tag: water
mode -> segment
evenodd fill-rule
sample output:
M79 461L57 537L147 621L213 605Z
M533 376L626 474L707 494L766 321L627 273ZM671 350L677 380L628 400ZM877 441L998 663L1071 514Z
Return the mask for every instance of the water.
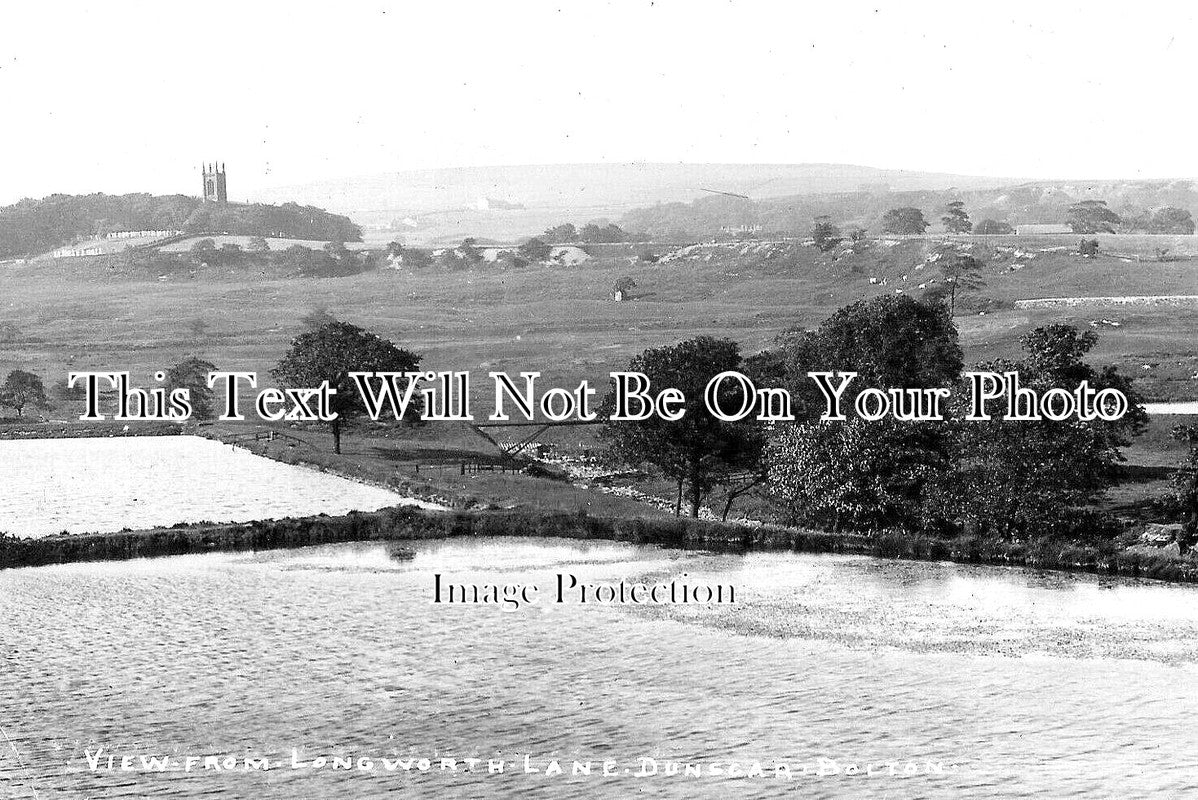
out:
M433 507L380 488L359 484L340 477L266 459L237 448L197 436L0 440L0 531L22 536L38 537L56 533L108 532L166 526L181 522L238 522L325 513L335 515L354 510L367 511L407 503Z
M1192 587L982 567L795 554L716 555L610 543L490 539L420 542L413 561L392 562L378 544L342 545L258 554L219 554L0 572L0 727L0 795L55 797L381 798L395 795L435 798L712 797L1187 797L1198 785L1198 595ZM733 584L739 603L718 608L534 605L508 614L493 606L431 605L434 572L458 582L549 582L560 571L588 580L644 579ZM641 757L704 764L761 761L767 778L637 776ZM111 753L175 758L167 772L91 769L85 757L100 747ZM271 759L268 771L180 770L187 756L226 755ZM798 774L883 762L897 762L899 775ZM315 758L374 758L370 771L314 768ZM437 770L441 758L485 760L474 772ZM398 756L433 760L428 772L378 763ZM538 770L561 758L566 775L524 774L522 757ZM574 759L593 762L590 777L569 775ZM485 759L505 759L505 773L488 775ZM792 766L792 779L772 777L779 763ZM605 758L617 774L599 776Z
M1148 414L1157 415L1198 415L1198 401L1183 401L1179 402L1144 403L1145 410Z

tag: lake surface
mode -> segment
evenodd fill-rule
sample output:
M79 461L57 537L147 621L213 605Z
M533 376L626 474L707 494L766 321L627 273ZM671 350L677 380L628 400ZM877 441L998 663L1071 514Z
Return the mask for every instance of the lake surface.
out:
M375 543L252 554L211 554L119 563L80 564L0 572L0 795L40 797L429 798L718 797L1188 797L1198 786L1198 591L1191 587L984 567L803 554L716 555L613 543L518 539L413 542L416 558L396 563ZM586 581L671 579L736 586L736 605L656 607L541 603L508 614L497 607L432 605L433 573L455 582L532 582L546 588L559 571ZM761 762L768 777L663 776L673 761L704 765ZM188 755L268 758L269 770L182 769ZM167 771L119 771L121 755L171 757ZM897 764L897 774L843 775L847 764ZM317 758L370 758L371 769L332 770ZM99 748L116 755L117 770L92 769L85 757ZM593 762L592 776L570 776L573 760ZM637 777L642 758L656 759L659 775ZM504 774L488 774L486 759L504 759ZM439 758L452 758L459 771L437 769ZM791 779L773 777L779 763L791 767ZM554 758L567 774L544 774ZM466 758L483 759L473 772L460 763ZM540 773L523 773L524 756ZM600 776L604 759L616 775Z
M77 438L0 441L0 530L22 536L36 537L59 533L107 532L165 526L181 522L238 522L325 513L336 516L352 510L367 511L407 503L429 506L385 490L317 471L273 461L216 441L190 436Z

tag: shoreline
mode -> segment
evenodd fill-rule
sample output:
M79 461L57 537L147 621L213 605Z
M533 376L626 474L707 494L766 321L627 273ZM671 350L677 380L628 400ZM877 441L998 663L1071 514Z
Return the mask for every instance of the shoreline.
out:
M393 474L384 479L368 468L342 469L340 465L303 458L281 458L262 448L231 441L217 431L187 430L175 424L124 426L113 423L84 426L50 422L57 431L42 431L43 436L16 436L11 439L191 435L243 449L259 457L328 474L386 490L411 500L445 507L425 510L417 505L397 505L374 511L222 523L179 523L169 527L86 534L55 534L35 539L0 533L0 569L214 552L237 552L291 548L356 541L398 541L466 536L544 537L604 540L739 553L776 551L853 554L904 560L942 561L1109 575L1198 584L1198 560L1168 553L1123 548L1113 541L1094 544L1041 539L1023 542L964 535L949 539L892 531L877 534L837 533L766 524L748 524L666 516L610 517L577 512L470 506L460 497L437 494Z
M579 514L520 511L428 511L412 506L397 506L377 511L213 525L186 525L116 533L57 535L33 539L0 536L0 570L94 561L110 561L212 552L237 552L282 549L349 542L404 541L466 537L524 537L601 540L736 553L783 551L866 555L901 560L938 561L1108 575L1198 584L1198 563L1192 560L1065 542L1034 541L1022 543L972 537L945 539L891 532L878 535L835 533L770 526L751 527L743 525L672 517L629 519L598 517Z

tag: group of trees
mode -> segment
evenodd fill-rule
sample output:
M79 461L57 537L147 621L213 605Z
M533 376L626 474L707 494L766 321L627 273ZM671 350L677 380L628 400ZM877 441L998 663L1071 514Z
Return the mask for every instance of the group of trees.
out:
M167 265L176 268L196 266L239 269L254 265L278 267L291 274L312 278L343 277L360 273L377 267L377 258L368 251L349 250L342 241L330 241L318 250L297 244L280 251L272 251L263 237L252 237L244 248L236 243L224 243L218 247L213 239L206 238L196 241L185 258L160 253L151 263L161 269L163 256L174 263Z
M1121 215L1108 208L1104 201L1088 200L1071 205L1069 209L1068 222L1075 233L1129 233L1136 232L1173 235L1192 235L1195 231L1195 223L1190 212L1185 209L1169 206L1156 209L1132 209Z
M656 387L677 386L687 395L687 415L680 421L609 422L601 434L615 456L630 463L649 465L676 484L694 516L714 485L759 484L789 521L828 528L873 531L894 528L943 534L971 531L1005 537L1075 533L1082 509L1113 481L1120 448L1144 427L1146 419L1130 380L1110 367L1095 369L1083 359L1097 339L1066 324L1038 328L1020 340L1025 355L1020 360L982 365L981 369L1018 371L1022 384L1041 392L1053 387L1073 391L1084 380L1096 388L1117 387L1130 398L1132 411L1119 421L964 421L963 355L947 305L900 296L884 296L846 306L812 331L794 330L780 337L776 348L743 360L735 342L702 336L670 347L649 349L630 362L629 369L646 373ZM846 421L819 421L825 402L807 371L856 371L859 376L850 388L951 388L947 422L866 421L851 414ZM721 422L708 413L701 399L708 379L725 370L745 371L757 386L789 389L798 421L765 429L753 422Z
M0 209L0 258L31 255L46 252L75 240L119 231L166 230L200 233L216 232L239 235L257 235L325 241L361 241L361 229L346 217L330 213L318 208L289 203L279 205L226 203L206 203L197 198L180 195L157 196L148 194L108 195L100 193L80 196L58 194L37 200L27 199Z
M542 237L550 243L613 243L634 241L638 238L628 233L615 223L587 223L579 229L569 223L558 225L547 229Z

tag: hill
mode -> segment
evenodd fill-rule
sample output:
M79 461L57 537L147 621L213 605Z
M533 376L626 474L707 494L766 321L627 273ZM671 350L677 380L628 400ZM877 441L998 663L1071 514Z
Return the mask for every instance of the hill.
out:
M625 229L673 239L707 238L729 228L758 226L765 235L805 235L811 228L814 217L825 215L844 228L856 226L880 233L882 215L889 209L906 206L920 208L932 226L930 232L941 231L940 218L947 203L960 199L975 222L987 219L1010 223L1064 223L1069 206L1081 200L1103 200L1123 221L1120 232L1147 232L1151 226L1151 212L1166 207L1181 208L1198 217L1198 189L1191 180L1149 180L1141 181L1089 181L1037 182L969 189L960 185L953 188L896 190L870 189L850 192L796 193L786 197L751 199L712 195L687 202L662 203L628 211L618 223Z
M367 236L383 239L396 234L415 244L439 244L471 236L511 242L562 222L584 223L595 219L616 218L640 206L712 196L712 192L726 192L757 198L889 188L898 191L961 188L989 188L1016 182L1010 179L875 168L840 164L694 164L616 163L459 168L402 172L283 187L256 193L256 199L271 202L290 197L348 215L368 228Z
M257 235L325 241L361 241L361 229L346 217L329 213L319 208L288 202L280 205L224 203L206 203L198 198L181 195L158 196L146 194L109 195L99 193L87 195L53 195L37 200L27 199L0 209L0 259L29 256L46 252L70 243L125 232L216 232L240 235Z

